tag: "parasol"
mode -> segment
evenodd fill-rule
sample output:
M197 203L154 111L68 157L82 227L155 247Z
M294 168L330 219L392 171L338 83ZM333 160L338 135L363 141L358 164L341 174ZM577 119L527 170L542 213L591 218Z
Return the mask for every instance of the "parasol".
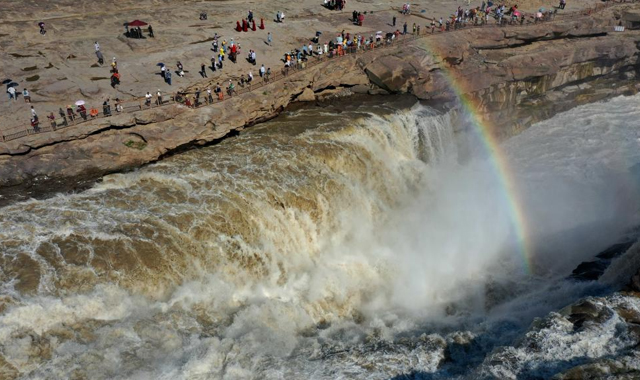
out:
M133 21L128 23L128 26L131 27L139 27L148 25L147 23L140 20L135 20Z
M85 104L85 101L83 100L79 100L75 102L75 105L80 106Z

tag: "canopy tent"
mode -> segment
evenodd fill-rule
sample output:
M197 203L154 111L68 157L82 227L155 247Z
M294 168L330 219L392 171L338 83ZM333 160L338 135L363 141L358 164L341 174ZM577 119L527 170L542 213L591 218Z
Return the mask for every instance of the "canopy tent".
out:
M131 22L127 23L127 26L132 27L138 27L145 26L149 25L145 22L135 19L137 20L135 20Z

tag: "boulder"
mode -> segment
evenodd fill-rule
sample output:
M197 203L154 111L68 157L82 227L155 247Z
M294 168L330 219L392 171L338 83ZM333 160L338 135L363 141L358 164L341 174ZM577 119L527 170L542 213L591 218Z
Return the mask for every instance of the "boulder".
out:
M297 98L298 101L303 102L310 102L315 101L315 95L314 91L310 88L306 87L304 90Z

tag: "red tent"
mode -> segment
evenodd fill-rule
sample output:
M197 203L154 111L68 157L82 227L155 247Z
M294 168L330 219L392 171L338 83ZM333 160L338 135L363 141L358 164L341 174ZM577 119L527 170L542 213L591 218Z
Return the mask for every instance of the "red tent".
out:
M148 24L142 21L136 19L136 20L133 21L129 23L128 24L129 27L139 27L148 25Z

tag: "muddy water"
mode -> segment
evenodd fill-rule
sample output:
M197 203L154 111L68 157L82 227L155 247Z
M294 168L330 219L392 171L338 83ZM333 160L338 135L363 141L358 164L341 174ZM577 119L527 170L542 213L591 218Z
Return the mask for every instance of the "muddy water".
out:
M183 153L131 173L110 175L84 192L10 204L0 214L0 378L54 379L388 379L405 374L435 378L472 377L476 368L491 374L496 363L482 363L495 347L515 341L535 317L561 307L580 296L604 292L609 284L566 282L566 272L622 230L635 211L636 189L630 184L627 165L637 161L636 130L623 119L635 108L633 101L622 100L551 120L506 143L506 150L523 185L522 199L541 248L536 273L526 272L516 244L511 210L501 180L485 157L469 158L473 139L456 135L453 130L465 118L402 99L387 98L382 101L339 104L295 110L216 145ZM550 236L562 236L560 245L547 244ZM617 110L609 118L597 118L609 109ZM535 366L523 365L519 370L535 373Z

